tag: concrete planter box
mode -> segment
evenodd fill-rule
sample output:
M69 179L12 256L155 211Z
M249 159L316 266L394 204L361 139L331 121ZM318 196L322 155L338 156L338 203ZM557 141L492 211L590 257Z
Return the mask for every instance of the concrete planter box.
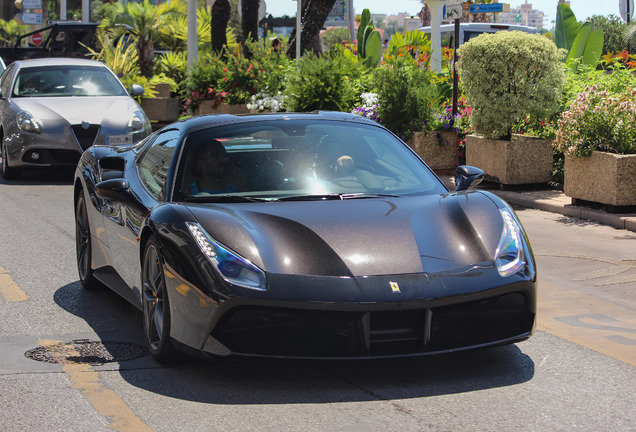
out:
M211 114L242 114L250 112L246 105L247 104L229 104L222 102L215 106L215 100L205 100L200 103L196 111L196 115Z
M513 135L512 141L488 139L478 135L467 135L466 140L466 163L480 168L485 171L485 179L505 185L519 185L524 184L547 183L552 180L553 154L551 143L547 140L521 135Z
M565 159L564 190L565 195L576 199L615 206L636 206L636 155L623 155L594 151L591 156L582 158L566 155Z
M155 98L141 98L141 106L144 111L150 120L156 122L171 122L176 120L179 118L180 110L180 101L176 98L172 98L170 92L170 85L167 83L158 83L152 89L157 93Z
M179 118L180 110L180 106L179 99L175 98L145 98L141 100L141 107L151 121L166 122L171 122L176 120Z
M457 147L458 133L451 131L432 131L428 132L415 132L411 138L406 142L433 170L440 171L452 171L458 164L458 156ZM444 145L440 145L440 141L437 137L438 133Z

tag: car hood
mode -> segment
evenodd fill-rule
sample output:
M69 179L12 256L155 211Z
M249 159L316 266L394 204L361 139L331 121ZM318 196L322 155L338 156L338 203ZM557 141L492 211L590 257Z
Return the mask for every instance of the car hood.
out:
M79 124L86 122L93 124L111 124L116 125L127 124L133 111L139 107L132 98L125 96L109 96L107 97L58 97L36 98L15 98L14 102L19 110L24 110L28 111L45 124L63 119L70 124Z
M340 276L368 276L394 274L439 273L492 260L500 238L503 225L500 213L494 199L481 192L472 191L430 196L327 201L224 204L196 204L188 206L192 213L213 238L246 258L264 270L271 273Z

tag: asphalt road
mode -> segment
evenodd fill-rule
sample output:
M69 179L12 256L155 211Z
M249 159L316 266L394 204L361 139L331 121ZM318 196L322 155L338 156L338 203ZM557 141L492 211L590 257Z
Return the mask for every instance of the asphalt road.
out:
M79 285L75 265L73 207L70 174L35 175L18 182L0 182L0 430L9 432L31 430L74 431L349 431L636 431L636 234L536 210L518 209L518 213L528 232L539 267L539 320L537 333L526 342L509 346L427 358L356 362L190 361L170 367L158 364L146 356L118 363L61 365L26 358L43 346L78 346L90 341L120 343L131 349L142 343L141 313L111 292L85 292Z

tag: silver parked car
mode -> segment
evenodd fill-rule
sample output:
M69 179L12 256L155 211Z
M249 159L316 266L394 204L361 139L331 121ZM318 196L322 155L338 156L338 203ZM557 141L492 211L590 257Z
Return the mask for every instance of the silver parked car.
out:
M94 144L111 145L127 145L137 143L151 133L151 125L144 112L131 96L142 95L144 88L134 84L129 94L115 74L101 62L93 60L65 58L45 58L11 62L0 78L0 153L2 160L2 172L5 179L19 178L22 169L44 167L71 167L76 166L81 154Z

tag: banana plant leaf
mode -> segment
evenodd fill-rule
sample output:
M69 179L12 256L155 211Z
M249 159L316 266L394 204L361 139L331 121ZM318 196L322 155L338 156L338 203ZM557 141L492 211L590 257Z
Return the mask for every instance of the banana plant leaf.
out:
M581 63L587 65L596 65L602 54L604 39L603 29L601 27L593 31L592 32L593 22L588 21L582 25L567 57L566 62L575 59L581 59Z
M555 27L555 43L558 48L563 48L570 51L580 29L580 25L570 7L565 4L559 4L557 8L557 17Z

